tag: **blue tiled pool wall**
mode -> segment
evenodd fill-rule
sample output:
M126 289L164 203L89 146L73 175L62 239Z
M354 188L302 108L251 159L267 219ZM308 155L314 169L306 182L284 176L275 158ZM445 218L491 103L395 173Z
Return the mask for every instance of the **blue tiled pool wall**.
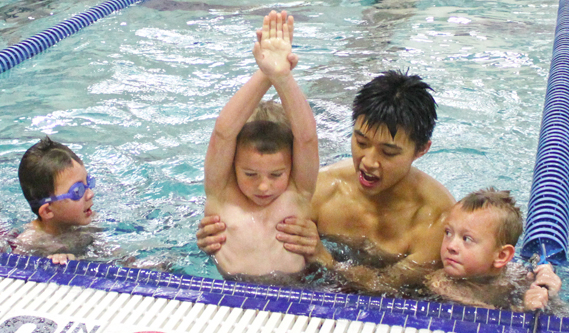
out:
M222 280L123 267L85 261L71 261L66 265L53 265L49 259L37 257L2 253L0 257L0 277L36 282L91 288L106 291L200 303L317 317L328 319L343 319L420 328L450 332L472 333L477 332L531 332L534 319L533 313L520 313L503 310L497 310L407 299L375 297L351 294L327 293L310 290L280 287ZM538 332L569 332L569 319L541 314Z

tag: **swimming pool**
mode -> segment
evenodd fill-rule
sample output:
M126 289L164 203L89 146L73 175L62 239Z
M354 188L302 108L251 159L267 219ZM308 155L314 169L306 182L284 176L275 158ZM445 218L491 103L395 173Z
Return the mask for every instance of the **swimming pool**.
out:
M296 17L294 48L301 58L296 75L317 115L322 165L349 156L350 105L357 89L380 71L391 69L407 69L421 76L435 89L439 118L430 153L416 162L417 166L439 180L458 198L475 189L491 185L511 190L526 211L549 67L557 6L557 1L502 1L489 3L485 1L329 1L305 2L239 1L239 5L224 5L222 1L208 1L206 6L191 2L149 0L106 18L0 76L0 157L0 182L0 221L4 228L20 226L33 218L17 183L17 167L22 153L45 134L69 145L84 159L89 171L99 178L94 207L100 213L96 223L106 229L105 236L139 258L151 255L174 262L176 272L219 278L214 265L195 245L195 232L203 211L203 159L216 114L256 67L250 52L256 28L270 8L286 9ZM86 1L46 1L35 8L23 1L9 1L10 8L27 8L0 24L0 47L30 36L100 2ZM564 268L560 273L567 280Z

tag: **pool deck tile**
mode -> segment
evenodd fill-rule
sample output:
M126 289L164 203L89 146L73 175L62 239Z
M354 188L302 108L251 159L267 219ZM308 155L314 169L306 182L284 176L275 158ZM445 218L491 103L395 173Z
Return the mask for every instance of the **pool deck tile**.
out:
M49 281L51 283L55 283L61 285L68 285L74 276L74 275L62 273L55 273Z
M244 302L242 307L246 309L261 310L263 310L270 301L266 299L255 298L251 298L249 297Z
M501 325L508 326L512 326L513 314L513 312L505 310L501 310L503 311L500 311L500 317L499 324Z
M108 290L111 292L124 293L131 294L137 285L136 283L127 282L125 281L115 280L115 282L113 286Z
M112 288L115 283L115 281L110 280L103 278L98 278L91 284L90 288L102 290L107 292Z
M390 326L404 326L408 316L403 316L403 315L386 312L382 319L381 324L389 325Z
M308 290L302 290L300 294L299 302L301 303L305 303L312 304L313 299L315 295L314 293Z
M482 308L477 308L476 317L476 322L481 323L488 323L488 309Z
M299 290L290 290L289 302L299 303L300 301L301 295L301 291Z
M464 307L464 312L462 320L468 322L475 322L476 316L476 308L466 306L468 307Z
M488 324L493 324L495 325L500 323L501 310L491 309L489 309L488 312Z
M291 303L279 301L269 301L265 307L265 311L287 313L288 309L291 304Z
M223 295L223 296L218 304L220 306L227 306L233 308L242 308L242 307L244 303L247 299L247 297L241 296Z
M313 310L315 306L310 304L302 303L292 303L288 309L286 314L290 314L300 316L310 316L312 311Z
M454 331L456 332L465 333L477 333L480 324L471 322L455 321Z
M219 294L205 293L201 292L200 291L198 300L203 303L210 304L215 304L215 305L219 304L221 300L225 295Z
M456 320L464 320L465 312L465 307L460 305L457 305L455 304L452 310L451 317L451 319Z
M41 270L38 270L34 272L33 273L27 280L33 282L46 282L50 280L51 278L55 273L45 271Z
M440 308L440 313L439 317L445 319L451 319L453 313L454 305L455 304L443 303Z
M152 286L138 284L132 291L131 294L135 295L139 295L147 297L149 296L153 296L156 290L156 288Z
M424 328L429 327L430 321L431 323L431 318L425 317L407 316L406 327L418 328Z
M430 331L434 331L438 330L446 332L455 332L454 329L455 321L444 320L444 319L438 317L435 317L431 318L431 323L429 327Z
M548 323L547 330L554 331L561 331L561 319L557 317L549 316L548 317Z
M441 309L441 305L440 303L436 303L430 302L429 305L428 312L428 316L438 318L440 315Z
M202 303L211 304L218 304L222 295L217 294L220 297L215 300L211 298L202 298L202 293L194 290L186 290L180 289L176 295L174 299L179 301L183 301L194 302L201 301Z
M334 307L345 307L346 305L347 295L345 294L335 294L334 297Z
M569 332L569 317L565 317L567 318L562 318L561 323L561 331L564 332Z
M407 299L405 301L403 312L403 314L410 315L416 315L418 302L417 300Z
M311 316L320 318L329 319L333 319L335 314L334 309L326 306L315 305L312 309Z
M87 288L92 284L95 279L96 278L88 276L82 275L74 275L72 279L70 280L68 285L71 286L75 286Z
M405 300L403 299L393 299L392 308L390 312L393 313L399 314L403 314L403 313L405 309L404 304L405 306Z
M344 319L353 321L358 320L361 311L363 311L363 310L355 308L337 308L334 314L334 318L332 318L336 320L340 319Z
M385 313L381 311L377 311L377 309L372 310L366 309L368 310L362 310L359 312L357 320L365 322L371 322L377 324L381 323L382 320Z

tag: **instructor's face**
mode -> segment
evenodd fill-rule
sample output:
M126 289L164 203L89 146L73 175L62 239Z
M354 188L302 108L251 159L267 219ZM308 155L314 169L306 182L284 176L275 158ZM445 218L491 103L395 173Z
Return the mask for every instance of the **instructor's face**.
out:
M407 133L401 129L397 131L395 137L392 137L386 125L383 124L373 128L369 128L363 121L363 116L360 116L355 122L352 140L352 151L353 161L360 189L369 195L378 194L394 186L406 176L409 172L412 164L415 159L423 155L427 151L415 153L415 143L409 139Z

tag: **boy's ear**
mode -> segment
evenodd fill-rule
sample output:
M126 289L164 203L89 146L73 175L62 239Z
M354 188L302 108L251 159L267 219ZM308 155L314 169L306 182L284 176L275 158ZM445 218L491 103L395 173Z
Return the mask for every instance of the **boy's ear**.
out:
M42 221L44 221L53 218L54 214L49 203L45 203L39 208L38 212L40 216Z
M422 148L421 146L420 150L416 151L415 155L415 159L417 159L421 157L426 154L429 150L431 146L432 142L430 139Z
M497 268L501 268L503 267L509 262L513 259L515 252L515 247L511 245L507 244L509 245L505 245L499 250L497 258L494 261L494 267Z

